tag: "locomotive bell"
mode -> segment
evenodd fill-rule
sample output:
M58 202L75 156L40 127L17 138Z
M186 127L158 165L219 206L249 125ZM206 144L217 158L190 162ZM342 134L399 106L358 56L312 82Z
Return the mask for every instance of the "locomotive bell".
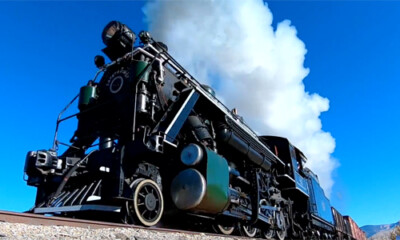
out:
M101 68L105 65L105 60L103 56L97 55L96 55L94 59L94 64L95 62L96 67L100 69Z
M146 31L142 31L139 33L139 37L142 43L146 44L150 43L152 39L150 33Z

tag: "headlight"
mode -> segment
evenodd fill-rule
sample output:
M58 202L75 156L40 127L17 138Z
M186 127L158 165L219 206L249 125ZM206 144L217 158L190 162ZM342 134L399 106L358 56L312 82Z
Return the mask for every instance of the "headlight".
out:
M109 46L112 44L120 44L124 46L122 47L131 47L134 43L136 39L136 36L132 30L125 25L117 21L112 21L108 24L107 24L103 31L102 35L102 39L105 45Z
M131 50L134 43L136 39L136 35L130 28L123 24L117 21L112 21L107 24L102 33L102 39L104 43L107 47L105 51L103 50L112 60L122 56Z

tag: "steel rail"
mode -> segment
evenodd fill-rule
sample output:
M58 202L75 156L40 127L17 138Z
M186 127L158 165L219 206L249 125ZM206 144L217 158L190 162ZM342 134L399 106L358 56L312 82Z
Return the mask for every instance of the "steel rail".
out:
M106 222L87 220L61 217L47 216L37 214L27 213L22 213L7 211L0 211L0 222L17 223L22 223L32 225L43 225L48 226L52 225L63 226L79 227L84 228L112 228L116 227L123 228L133 228L144 229L144 227L137 226L117 223Z

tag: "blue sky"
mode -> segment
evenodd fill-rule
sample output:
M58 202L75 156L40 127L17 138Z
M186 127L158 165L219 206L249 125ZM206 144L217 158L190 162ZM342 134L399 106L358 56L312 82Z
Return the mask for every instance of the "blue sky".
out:
M268 5L274 16L274 25L288 18L296 28L300 39L304 42L308 51L304 65L311 70L304 82L307 91L317 93L330 100L330 110L321 115L324 130L330 132L336 140L336 148L333 155L341 164L334 173L335 184L332 192L331 201L343 214L352 216L360 225L390 223L400 220L400 206L398 202L400 195L400 162L397 157L400 113L399 107L400 73L400 29L399 22L400 2L392 1L271 1ZM0 37L0 81L1 85L0 106L1 112L0 133L0 151L2 155L0 174L0 210L25 211L34 203L35 189L26 185L22 178L26 151L51 148L56 118L59 112L88 80L97 72L92 60L103 47L101 31L110 20L120 20L137 32L148 27L142 22L143 16L141 9L145 2L73 1L69 2L27 1L8 2L0 1L0 20L3 24Z
M336 1L323 2L319 1L293 1L280 2L274 1L269 4L276 20L290 19L298 31L298 35L305 43L308 50L305 65L310 68L310 74L305 80L306 90L317 93L330 99L330 110L321 116L324 130L330 131L336 140L336 148L333 156L338 159L341 165L335 173L335 184L332 195L332 203L344 213L352 216L361 225L394 222L400 220L400 207L398 203L400 198L399 175L400 163L397 156L400 112L397 106L400 99L398 92L400 88L399 78L400 74L400 28L398 24L400 7L400 2L396 1Z

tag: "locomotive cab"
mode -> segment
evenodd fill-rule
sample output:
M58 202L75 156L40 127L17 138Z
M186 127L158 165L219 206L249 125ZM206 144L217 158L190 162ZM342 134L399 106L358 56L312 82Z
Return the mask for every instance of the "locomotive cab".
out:
M292 209L293 215L293 220L301 225L302 232L306 229L308 220L303 218L304 214L307 210L309 205L309 200L310 190L308 186L307 179L304 170L304 165L306 161L305 155L285 138L274 136L263 136L259 138L268 145L268 146L283 163L284 167L275 167L278 171L277 181L279 182L279 186L282 192L282 196L293 201Z
M262 136L261 138L269 147L275 154L285 164L284 167L278 168L278 180L284 192L288 192L292 193L293 191L307 197L309 196L309 191L303 170L304 165L306 161L305 155L297 148L293 145L285 138L273 136Z

